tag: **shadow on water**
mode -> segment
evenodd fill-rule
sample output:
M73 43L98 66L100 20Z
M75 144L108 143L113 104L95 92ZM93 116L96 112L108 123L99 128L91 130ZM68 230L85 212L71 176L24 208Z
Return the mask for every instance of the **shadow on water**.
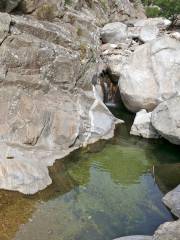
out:
M118 117L126 121L126 123L118 126L115 133L115 137L108 141L101 141L86 148L75 151L65 158L56 162L49 170L53 181L51 186L33 196L25 196L21 194L5 191L0 191L0 234L0 240L85 240L89 239L94 240L110 240L114 238L126 235L144 234L151 235L160 224L173 218L161 201L164 193L173 188L180 182L180 176L178 170L180 166L179 151L178 147L172 145L162 140L145 140L137 137L129 136L129 130L135 117L123 109L111 108L111 111ZM152 174L152 169L154 169L154 177Z

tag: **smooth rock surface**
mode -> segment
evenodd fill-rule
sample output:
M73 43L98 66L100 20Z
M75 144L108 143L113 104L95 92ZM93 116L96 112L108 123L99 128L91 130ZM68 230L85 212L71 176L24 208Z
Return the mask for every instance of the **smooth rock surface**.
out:
M153 25L144 25L146 26L142 27L141 32L140 30L139 38L142 42L146 42L151 41L157 38L159 33L159 28L157 26Z
M134 122L131 128L130 134L132 135L141 136L145 138L159 138L159 136L155 129L153 127L151 123L151 112L148 113L144 108L143 110L139 111L136 115Z
M176 95L180 94L180 42L174 39L167 37L162 37L142 45L136 48L135 52L131 55L128 61L124 66L121 72L121 76L119 82L119 86L121 94L122 99L125 105L129 110L133 112L137 112L142 109L145 109L149 111L153 110L159 103Z
M166 223L161 225L156 231L152 239L155 240L180 240L180 220L172 222L168 222Z
M165 205L169 208L170 208L172 213L179 218L180 218L180 186L179 184L176 188L169 192L163 197L163 201ZM180 172L180 169L179 170Z
M104 26L101 31L101 38L103 43L118 43L126 39L127 37L127 26L124 24L120 22L112 22L114 23L109 23Z
M135 27L143 27L147 25L151 25L152 27L152 25L156 26L161 29L165 29L170 26L171 22L171 21L165 18L161 17L157 17L155 18L149 18L145 19L135 20L133 23Z
M159 134L169 141L174 144L180 144L180 107L179 109L180 103L180 96L176 96L178 97L175 97L163 102L157 106L152 113L152 117L151 119L153 127L159 132Z

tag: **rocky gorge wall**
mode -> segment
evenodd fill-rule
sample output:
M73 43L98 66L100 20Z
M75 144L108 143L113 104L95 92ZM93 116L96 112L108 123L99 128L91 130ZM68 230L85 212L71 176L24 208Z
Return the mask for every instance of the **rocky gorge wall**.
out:
M52 165L56 159L60 159L75 149L94 142L100 139L106 139L112 137L116 123L122 122L111 114L101 99L101 90L98 86L98 76L103 69L103 64L100 58L100 30L99 26L120 16L122 19L135 18L142 14L142 8L134 8L133 4L127 0L119 1L66 1L26 0L20 1L14 0L1 1L0 26L0 104L1 111L0 124L0 147L1 151L0 166L0 188L18 191L28 194L32 194L44 188L51 183L48 171L48 166ZM92 79L96 80L96 87L92 83Z

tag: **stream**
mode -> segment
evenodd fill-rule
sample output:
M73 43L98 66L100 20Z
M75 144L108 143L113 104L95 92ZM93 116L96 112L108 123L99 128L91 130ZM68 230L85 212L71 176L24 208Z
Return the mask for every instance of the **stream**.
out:
M145 235L152 235L153 233L160 224L174 219L170 212L163 204L161 200L164 194L180 183L180 160L178 147L171 144L163 140L145 140L137 137L129 136L129 131L134 117L124 110L117 108L111 108L112 112L118 117L126 121L126 123L117 127L114 138L108 141L101 141L86 148L74 152L64 159L57 161L50 169L50 174L54 182L48 188L32 196L26 196L19 193L0 190L0 240L92 240L111 240L117 237L140 234Z

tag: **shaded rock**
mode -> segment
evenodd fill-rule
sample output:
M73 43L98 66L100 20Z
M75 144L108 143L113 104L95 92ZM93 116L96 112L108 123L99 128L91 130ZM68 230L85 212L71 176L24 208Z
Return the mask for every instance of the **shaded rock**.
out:
M152 237L150 236L144 236L138 235L136 236L131 236L121 237L113 240L152 240Z
M179 110L180 102L180 96L176 96L178 97L175 97L163 102L157 106L152 113L152 117L151 119L153 127L159 132L159 134L169 141L174 144L180 144L180 108Z
M142 109L145 109L149 111L153 110L160 102L170 98L176 95L180 92L180 70L179 66L180 62L180 43L174 39L167 37L163 37L147 43L136 48L135 52L131 55L127 63L123 68L121 72L121 76L119 82L119 86L121 94L122 99L126 107L132 112L136 112Z
M3 10L4 10L9 13L10 12L14 10L22 0L2 0Z
M180 218L180 185L178 185L175 189L169 192L163 197L163 201L165 205L169 208L170 208L172 213L179 218ZM180 167L179 170L180 172Z
M153 240L180 240L180 220L173 222L168 222L164 224L161 225L156 231L153 237Z
M165 163L162 165L155 165L154 168L154 173L156 181L160 189L163 193L166 193L170 191L177 186L180 182L180 163ZM177 153L174 154L178 154L178 150L177 148Z
M0 13L0 45L4 40L4 39L8 36L10 28L11 18L7 13Z
M104 26L101 31L101 38L103 43L117 43L122 41L126 39L127 37L127 26L124 24L120 22L115 22L113 23L109 23Z
M151 123L151 112L148 113L147 111L143 109L137 113L132 127L131 130L130 134L132 135L141 136L145 138L159 138L159 136L155 129L153 127Z

